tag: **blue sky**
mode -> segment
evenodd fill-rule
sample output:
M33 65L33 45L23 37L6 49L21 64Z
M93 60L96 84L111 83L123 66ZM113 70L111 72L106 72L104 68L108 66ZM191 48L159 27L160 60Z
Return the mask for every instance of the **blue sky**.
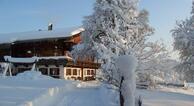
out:
M83 19L83 17L88 15L92 13L93 4L95 0L0 0L0 33L18 32L38 30L39 29L46 29L49 22L51 22L54 24L54 28L62 28L76 26L81 26ZM184 19L189 16L191 9L192 0L141 0L139 5L141 9L143 8L149 11L150 15L150 23L155 29L155 33L151 39L152 40L158 40L161 38L170 45L172 41L172 38L169 32L174 26L176 20Z
M155 33L151 39L152 40L158 40L163 39L168 46L170 46L170 44L172 44L173 39L172 39L170 31L172 29L175 27L175 24L177 20L182 20L187 18L191 15L190 14L192 7L192 0L141 0L140 5L141 10L143 8L149 11L149 18L151 26L155 28Z
M31 31L31 30L46 29L49 22L51 22L54 24L54 28L62 28L81 25L84 16L88 15L92 13L93 3L94 0L0 0L0 33L12 32Z

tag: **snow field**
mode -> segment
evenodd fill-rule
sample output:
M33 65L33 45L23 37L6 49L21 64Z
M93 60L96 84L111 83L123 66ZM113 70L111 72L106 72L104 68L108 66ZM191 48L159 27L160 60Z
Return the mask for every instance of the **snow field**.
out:
M186 90L182 88L171 88L163 87L163 88L151 90L137 90L137 94L142 96L143 102L143 106L194 106L194 92L190 90Z
M0 106L119 106L119 101L118 92L117 88L114 87L109 85L100 83L97 81L86 82L72 81L63 80L55 79L42 75L38 72L34 71L27 71L16 76L10 77L1 77L0 80Z
M55 106L57 102L61 101L60 100L61 95L59 94L61 93L67 90L67 89L64 88L66 87L62 87L60 88L56 87L54 88L50 88L48 89L43 93L32 100L30 101L26 101L20 105L18 106Z
M75 82L62 80L57 80L50 77L41 75L39 72L31 71L27 71L27 72L19 74L18 76L8 77L1 77L0 80L0 106L53 106L49 104L51 104L56 100L55 98L57 97L59 93L64 91L64 87L65 88L67 89L70 85L67 84L73 83ZM68 87L65 86L69 85L68 86Z
M62 101L56 106L119 106L118 101L119 101L118 94L117 90L113 88L114 87L108 85L102 84L96 81L93 81L89 82L81 82L77 84L74 88L67 92L64 92Z

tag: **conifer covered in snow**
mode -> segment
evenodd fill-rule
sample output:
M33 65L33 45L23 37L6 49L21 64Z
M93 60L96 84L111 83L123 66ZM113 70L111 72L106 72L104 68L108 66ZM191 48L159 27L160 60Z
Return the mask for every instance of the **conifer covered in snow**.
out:
M181 63L177 68L184 73L185 73L185 80L191 81L194 80L194 1L193 4L192 10L191 14L191 17L187 19L177 22L176 26L172 31L172 35L174 38L174 49L179 51L180 55Z
M78 56L77 54L79 52L79 56L84 55L82 57L93 54L93 55L97 56L97 58L101 60L102 64L102 68L104 77L103 78L111 83L116 84L114 85L119 85L120 79L119 73L117 69L116 70L115 62L118 56L123 55L138 55L136 51L140 50L140 49L145 42L146 41L146 37L152 34L153 29L148 25L148 12L144 10L142 11L138 11L137 7L138 3L138 0L96 0L95 6L94 9L94 13L86 18L84 22L83 26L85 30L83 34L82 33L82 38L83 42L80 45L76 46L73 52L74 56Z
M136 68L136 63L135 59L128 60L129 64L125 63L127 66L134 62L134 66L129 67L125 69L118 69L116 61L118 60L120 56L127 56L132 55L136 56L140 55L138 51L142 49L141 47L146 43L146 37L152 34L153 30L148 24L148 12L144 10L139 12L137 5L139 0L96 0L93 14L87 17L83 23L83 26L85 30L82 34L82 43L76 46L72 52L75 58L77 56L82 56L82 57L90 55L95 55L97 59L99 59L102 64L102 70L103 74L102 79L121 88L122 95L124 93L125 102L126 106L134 106L135 73L133 73ZM128 89L130 93L125 93ZM130 95L131 99L128 99ZM123 82L121 82L123 77ZM134 84L129 84L133 82ZM123 74L123 70L125 70L124 72Z

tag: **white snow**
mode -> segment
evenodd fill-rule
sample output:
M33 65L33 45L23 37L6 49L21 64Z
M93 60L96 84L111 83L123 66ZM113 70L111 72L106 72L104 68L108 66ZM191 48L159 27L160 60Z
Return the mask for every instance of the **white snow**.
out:
M35 57L25 58L20 58L16 57L18 58L9 56L4 56L5 61L8 61L12 63L34 63L34 62L39 60L42 59L71 59L72 61L72 57L66 56L56 56L42 57L37 57L33 56Z
M194 83L186 83L185 82L184 87L189 88L193 88L194 90Z
M20 76L12 77L0 78L0 106L41 106L49 106L45 101L49 100L48 102L49 104L53 103L51 102L54 98L55 95L56 97L58 92L59 94L60 87L64 87L68 82L57 80L44 78L38 77L40 75L35 73L33 74L26 73L18 75ZM39 100L45 100L41 102L37 102ZM29 75L33 75L32 76L28 78L27 76L31 76ZM28 104L30 105L27 105Z
M63 94L62 102L57 105L58 106L119 106L119 99L117 90L113 89L115 87L113 87L106 85L101 85L100 83L92 82L87 82L83 83L83 82L76 85L79 87L74 88L74 89L67 92Z
M133 70L134 72L138 64L136 63L138 63L136 57L129 55L124 55L122 56L121 56L118 58L116 64L117 62L117 66L120 70L122 75L123 76L127 79L131 78L133 73Z
M0 77L0 106L119 106L119 95L118 88L107 84L103 84L97 81L85 82L68 81L64 80L54 79L50 77L42 75L38 72L34 71L29 71L22 73L17 76L13 77ZM194 90L188 90L181 88L173 88L161 87L154 90L137 90L137 94L142 96L143 102L143 106L193 106L194 102Z
M9 56L4 56L5 61L8 61L14 63L34 63L37 59L37 57L27 58L16 58Z
M49 30L35 31L26 32L10 33L0 34L1 40L0 38L0 43L11 43L16 41L31 40L43 39L50 38L54 38L69 37L75 34L77 34L85 30L82 29L84 28L80 28L74 27L75 28L70 28L60 29L48 31Z
M29 70L23 73L19 73L16 77L14 75L13 78L23 80L49 80L50 78L50 80L54 78L40 74L42 73L38 71L33 71Z
M39 59L71 59L72 61L72 57L66 56L50 56L48 57L37 57L39 61Z
M123 55L118 58L116 64L117 62L117 67L118 67L120 72L124 79L121 86L121 92L124 98L124 105L127 106L135 106L135 95L136 83L135 78L136 80L135 75L136 77L135 72L137 65L137 61L136 57L135 57L131 55Z
M38 72L34 71L27 71L18 75L14 77L0 77L0 106L118 106L119 102L118 91L119 90L114 87L104 84L102 84L96 81L88 82L80 82L70 81L55 79L42 75Z
M84 31L86 29L82 28L80 28L76 30L72 32L71 31L71 35L74 35L79 34L79 33Z
M194 91L190 90L186 90L181 88L169 88L163 87L165 88L161 88L156 90L137 90L137 94L142 96L143 100L143 106L194 106Z

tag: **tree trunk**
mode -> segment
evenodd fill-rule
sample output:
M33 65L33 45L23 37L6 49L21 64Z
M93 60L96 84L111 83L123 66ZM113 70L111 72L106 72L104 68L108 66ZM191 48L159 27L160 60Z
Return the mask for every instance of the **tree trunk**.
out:
M121 78L119 92L120 90L120 106L124 106L124 98L122 94L122 90L121 87L122 89L122 84L124 80L124 79L123 75Z

